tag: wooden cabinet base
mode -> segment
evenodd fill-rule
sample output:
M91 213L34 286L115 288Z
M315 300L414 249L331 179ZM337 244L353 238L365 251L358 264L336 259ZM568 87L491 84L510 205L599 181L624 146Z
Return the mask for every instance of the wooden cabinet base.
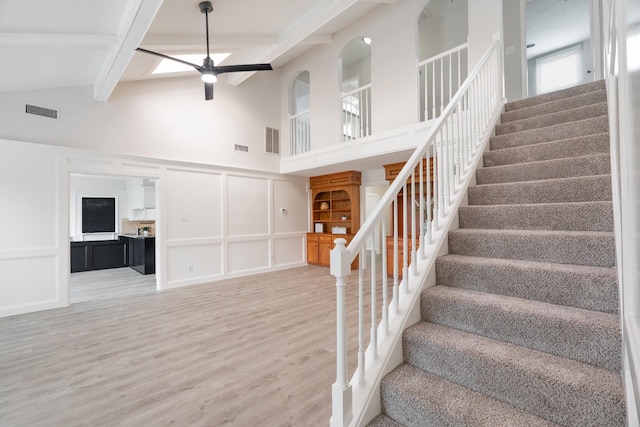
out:
M353 234L340 234L318 233L307 233L307 262L310 264L328 267L330 266L330 252L334 246L334 241L339 238L343 238L347 240L347 246L353 237ZM358 268L358 257L356 257L350 266L352 270Z

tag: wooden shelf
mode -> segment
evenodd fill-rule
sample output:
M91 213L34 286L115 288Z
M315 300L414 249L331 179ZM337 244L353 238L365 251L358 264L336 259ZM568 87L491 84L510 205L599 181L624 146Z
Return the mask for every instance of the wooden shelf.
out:
M318 176L310 178L310 186L312 193L312 200L311 204L312 220L311 228L313 232L307 235L307 261L311 264L329 266L329 252L332 248L333 242L336 238L342 237L350 241L353 235L359 230L360 206L360 198L359 189L361 181L360 171L349 171L333 174ZM344 229L346 233L332 233L333 227L339 227ZM321 232L315 227L321 226Z

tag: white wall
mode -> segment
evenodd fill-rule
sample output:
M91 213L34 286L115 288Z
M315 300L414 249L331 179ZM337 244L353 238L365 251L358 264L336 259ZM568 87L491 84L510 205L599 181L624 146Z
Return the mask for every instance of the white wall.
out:
M503 10L504 63L505 71L505 95L508 101L513 101L518 100L527 96L526 49L525 16L525 4L523 0L502 0Z
M69 301L69 256L70 174L110 175L126 177L135 176L157 179L158 202L156 236L156 258L160 267L156 273L160 289L164 289L305 265L304 239L308 228L308 208L307 179L262 172L251 172L223 167L98 154L79 150L5 140L0 140L0 196L3 208L0 212L0 277L0 317L68 305Z
M467 4L452 8L448 15L440 19L435 19L427 21L419 32L419 54L418 59L421 61L448 50L467 42L468 31L468 25Z
M502 24L503 20L502 11L502 0L470 0L468 4L469 28L469 53L468 57L469 71L472 70L493 42L494 34L502 34Z
M92 102L93 88L87 87L66 88L27 92L4 93L0 100L0 138L85 149L103 152L169 160L176 160L268 171L279 171L279 156L265 154L265 126L279 129L280 119L278 108L280 91L277 71L264 71L256 74L238 87L227 86L223 76L215 86L214 100L205 102L203 85L198 77L172 78L120 83L107 103ZM26 103L60 110L60 119L56 120L24 114ZM249 153L238 153L233 151L234 144L249 145Z
M70 235L73 240L82 240L83 236L82 229L82 197L115 197L117 205L116 232L120 232L122 218L129 218L128 208L127 178L117 179L104 177L82 176L76 175L70 177Z

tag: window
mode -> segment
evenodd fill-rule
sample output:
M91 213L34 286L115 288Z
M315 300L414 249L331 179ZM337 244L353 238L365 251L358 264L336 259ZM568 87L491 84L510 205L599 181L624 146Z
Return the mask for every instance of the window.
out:
M581 70L582 66L581 49L580 45L536 59L536 79L537 93L539 94L570 87L582 83L582 74Z

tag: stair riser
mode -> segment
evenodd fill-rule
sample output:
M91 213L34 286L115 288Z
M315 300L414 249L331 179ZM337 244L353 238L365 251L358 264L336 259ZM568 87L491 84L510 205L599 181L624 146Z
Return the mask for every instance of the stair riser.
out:
M531 145L508 149L486 152L483 156L483 166L487 167L526 163L531 162L576 157L597 154L608 153L610 144L608 133L598 134L552 142Z
M491 229L549 230L560 231L598 231L613 232L613 215L611 202L590 202L588 203L574 203L515 205L484 206L480 205L461 207L459 211L460 228Z
M508 103L505 106L505 111L511 111L532 106L554 101L592 92L607 89L603 80L594 82L578 86L541 95L531 97Z
M501 123L506 123L514 121L527 119L531 117L558 112L581 107L607 101L606 94L606 90L600 90L584 94L536 105L531 107L523 108L506 112L501 115Z
M597 104L582 106L568 110L556 112L555 113L549 112L543 115L497 125L495 131L495 135L503 135L535 129L543 128L573 121L580 120L606 115L608 111L606 102Z
M526 361L514 360L508 363L501 359L488 358L480 347L477 351L461 351L457 348L444 345L436 340L419 341L406 337L406 333L403 345L403 354L407 363L469 388L483 393L541 417L547 418L562 425L581 426L603 426L624 425L624 400L622 390L618 393L595 389L590 390L592 394L585 395L585 391L573 385L556 379L552 372L541 372L526 366Z
M615 247L614 236L609 233L591 235L565 234L559 235L539 234L535 232L527 233L504 233L488 231L484 233L466 233L462 230L453 230L449 232L449 253L454 254L491 258L514 259L563 264L586 265L609 267L615 266Z
M570 158L495 167L484 168L476 170L476 181L478 185L497 183L518 182L575 177L584 176L610 174L610 159L609 155L603 154L598 155Z
M601 117L592 118L579 121L561 124L544 128L530 130L513 134L493 136L490 141L490 149L495 150L541 143L566 139L608 132L608 120L607 116L599 116Z
M568 358L602 368L620 371L621 340L619 326L616 315L603 313L591 314L579 309L559 308L553 305L510 299L440 286L423 291L421 302L421 312L422 320L522 346L528 348Z
M454 256L447 256L436 259L436 283L441 285L539 301L548 303L616 314L618 313L618 287L614 268L607 271L596 268L577 270L571 266L561 266L545 264L512 262L508 260L493 260L482 258L465 258Z
M472 186L468 188L469 205L492 205L515 204L550 203L601 201L612 201L610 175L570 178L565 179L499 184L492 184Z

